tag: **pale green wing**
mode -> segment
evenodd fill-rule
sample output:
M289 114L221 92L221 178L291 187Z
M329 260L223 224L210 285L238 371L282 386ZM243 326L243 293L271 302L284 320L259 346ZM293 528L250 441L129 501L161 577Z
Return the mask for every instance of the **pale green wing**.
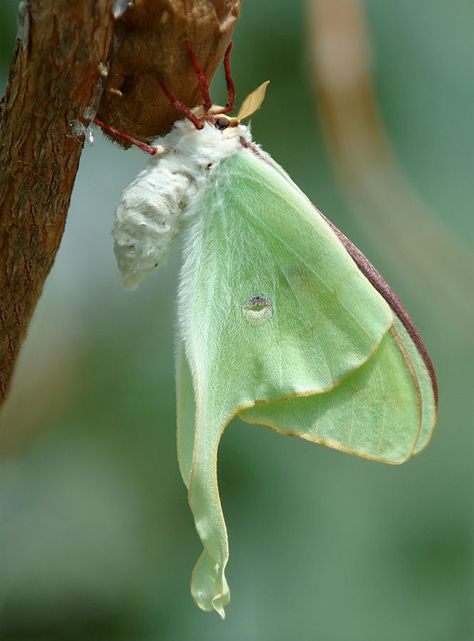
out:
M328 225L302 194L274 168L248 151L242 151L219 164L216 181L204 198L200 210L188 229L178 307L180 336L185 348L178 374L179 434L180 466L189 490L189 498L204 551L194 572L192 590L198 605L206 610L214 608L221 614L228 599L224 570L228 555L226 531L218 494L216 465L219 438L232 416L258 403L305 395L330 393L382 347L381 343L393 323L393 313L385 301L360 272ZM415 437L419 426L417 416L413 421ZM188 401L192 382L194 402Z
M345 248L360 270L389 304L394 313L394 327L396 331L398 344L415 375L420 392L421 402L421 427L414 452L415 454L422 450L428 443L432 435L437 418L438 398L438 389L435 371L430 357L416 329L401 303L383 278L363 254L350 240L327 219L325 219L328 224L341 241Z
M195 431L194 430L196 414L196 408L192 376L186 356L183 341L178 337L176 349L176 373L177 385L176 389L177 397L177 448L179 469L186 487L189 487L189 483L193 456Z
M421 421L421 427L414 451L414 455L418 453L427 446L433 433L437 417L437 393L434 388L433 374L429 370L417 346L409 334L404 325L399 318L395 315L394 325L415 372L420 391L422 412Z
M394 328L384 336L382 343L368 361L349 375L334 389L324 394L293 398L285 401L264 403L242 411L239 415L244 421L265 425L281 433L295 436L352 454L388 463L402 463L413 454L421 426L421 393L411 361L404 349L398 334Z
M198 605L205 610L215 609L224 619L224 608L230 600L230 595L224 572L228 557L227 534L218 496L216 472L217 460L217 443L213 434L211 441L201 440L200 451L202 458L199 465L199 473L191 486L190 481L195 443L195 422L197 418L192 375L186 356L183 342L178 337L177 354L177 445L179 468L185 484L189 491L189 499L194 515L196 527L205 548L193 571L191 586L192 595Z

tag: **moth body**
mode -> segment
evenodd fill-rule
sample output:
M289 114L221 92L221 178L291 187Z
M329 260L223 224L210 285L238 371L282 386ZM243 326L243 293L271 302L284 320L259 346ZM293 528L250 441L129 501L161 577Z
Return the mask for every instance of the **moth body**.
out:
M125 287L132 289L138 285L147 273L160 266L166 258L186 220L198 206L201 196L210 185L220 162L243 147L241 141L251 139L248 127L240 125L221 131L209 122L199 131L187 119L177 122L169 134L154 143L165 148L165 152L152 157L148 165L124 191L117 211L113 229L114 249Z

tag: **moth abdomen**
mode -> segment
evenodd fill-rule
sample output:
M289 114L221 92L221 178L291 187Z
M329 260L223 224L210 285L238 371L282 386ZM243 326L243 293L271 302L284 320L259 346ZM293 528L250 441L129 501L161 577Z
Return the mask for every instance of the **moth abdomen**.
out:
M180 231L182 224L183 215L188 206L192 185L189 177L170 166L169 160L163 159L139 175L123 193L116 215L113 231L115 253L125 287L133 289L138 285L146 274L163 263Z

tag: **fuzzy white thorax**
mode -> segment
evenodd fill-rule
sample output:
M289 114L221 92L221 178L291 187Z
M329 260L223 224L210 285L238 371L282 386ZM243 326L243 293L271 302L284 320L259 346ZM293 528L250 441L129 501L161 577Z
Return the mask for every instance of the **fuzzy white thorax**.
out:
M154 144L164 148L164 152L151 157L148 165L124 191L116 213L113 229L114 249L125 287L132 289L138 285L147 273L162 264L185 222L188 213L196 210L199 199L212 182L215 170L221 161L242 149L242 140L251 141L249 128L241 124L221 130L209 122L205 122L203 129L198 130L189 120L179 120L169 134L156 140Z

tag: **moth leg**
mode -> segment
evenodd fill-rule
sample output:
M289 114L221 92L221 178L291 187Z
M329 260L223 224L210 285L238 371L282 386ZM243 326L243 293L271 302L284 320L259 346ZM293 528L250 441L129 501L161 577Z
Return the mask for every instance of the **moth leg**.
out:
M98 118L94 118L93 122L106 132L127 142L139 148L143 151L152 155L154 155L165 152L165 148L161 146L153 146L149 145L126 133L119 130L112 126L105 123Z
M205 112L208 112L212 105L209 90L209 85L193 49L189 42L185 45L188 52L192 65L194 69L200 92L204 102L203 105Z
M235 103L235 87L234 82L232 76L230 64L230 53L234 44L230 42L225 52L224 61L224 67L228 96L227 102L225 107L214 112L217 114L221 113L226 114L233 111Z

